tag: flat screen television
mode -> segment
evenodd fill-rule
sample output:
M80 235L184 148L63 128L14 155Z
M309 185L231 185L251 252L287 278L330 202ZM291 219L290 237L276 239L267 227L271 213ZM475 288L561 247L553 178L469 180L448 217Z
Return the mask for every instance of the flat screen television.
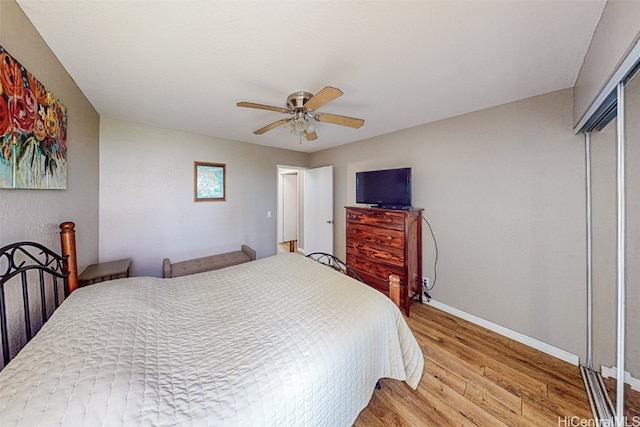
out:
M391 209L405 209L411 206L411 168L398 168L394 169L390 169L356 172L356 203L359 203Z

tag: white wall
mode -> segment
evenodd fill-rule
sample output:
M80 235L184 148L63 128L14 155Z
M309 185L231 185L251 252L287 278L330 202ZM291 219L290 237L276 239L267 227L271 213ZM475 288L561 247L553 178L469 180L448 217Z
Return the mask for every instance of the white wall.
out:
M334 164L335 231L335 249L338 256L345 257L345 205L354 205L354 173L360 170L406 166L413 167L413 206L424 208L426 217L433 227L439 245L438 281L431 294L435 300L583 357L585 353L585 208L583 139L572 132L572 90L568 89L517 102L311 154L311 166ZM423 274L433 279L434 247L426 225L423 229Z
M178 261L239 249L241 244L247 244L256 250L259 258L276 254L276 214L267 219L267 211L277 212L277 164L308 165L308 154L203 136L179 131L162 129L103 117L100 128L100 262L132 257L132 275L161 276L162 259L166 257ZM194 202L194 161L226 163L227 195L225 202Z
M98 256L98 148L99 116L15 2L11 1L0 1L0 44L6 49L56 96L68 109L68 133L67 137L68 153L68 178L66 190L26 190L0 189L0 246L24 240L36 241L56 251L60 251L59 224L66 221L76 222L79 271L96 260Z
M298 239L297 231L298 227L298 173L289 173L280 175L283 183L282 189L283 193L283 207L282 211L283 231L282 235L278 236L278 243L296 240Z

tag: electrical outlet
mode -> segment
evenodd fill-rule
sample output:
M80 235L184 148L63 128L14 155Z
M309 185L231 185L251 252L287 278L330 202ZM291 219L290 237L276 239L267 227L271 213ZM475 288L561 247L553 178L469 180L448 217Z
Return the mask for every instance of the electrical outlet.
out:
M424 277L423 276L422 281L423 288L428 288L429 286L429 279L428 277Z
M429 278L427 277L423 277L422 280L422 302L426 304L430 302L431 301L431 297L429 294Z

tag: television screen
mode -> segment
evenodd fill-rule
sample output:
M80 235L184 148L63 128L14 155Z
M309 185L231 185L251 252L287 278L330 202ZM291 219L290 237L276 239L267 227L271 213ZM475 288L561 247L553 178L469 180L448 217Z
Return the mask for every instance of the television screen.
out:
M387 208L394 208L399 209L411 206L411 168L399 168L397 169L392 169L356 172L356 203L360 203Z

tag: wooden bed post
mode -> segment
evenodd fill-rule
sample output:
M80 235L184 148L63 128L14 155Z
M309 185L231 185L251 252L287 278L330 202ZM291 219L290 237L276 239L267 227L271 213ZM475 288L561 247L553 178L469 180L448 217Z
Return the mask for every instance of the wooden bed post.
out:
M389 276L390 294L390 298L399 308L401 305L401 296L400 280L399 276L393 274Z
M75 223L71 222L65 222L60 224L61 250L63 256L68 256L67 260L68 284L68 292L69 294L75 290L78 286L77 260L76 257L75 228Z

